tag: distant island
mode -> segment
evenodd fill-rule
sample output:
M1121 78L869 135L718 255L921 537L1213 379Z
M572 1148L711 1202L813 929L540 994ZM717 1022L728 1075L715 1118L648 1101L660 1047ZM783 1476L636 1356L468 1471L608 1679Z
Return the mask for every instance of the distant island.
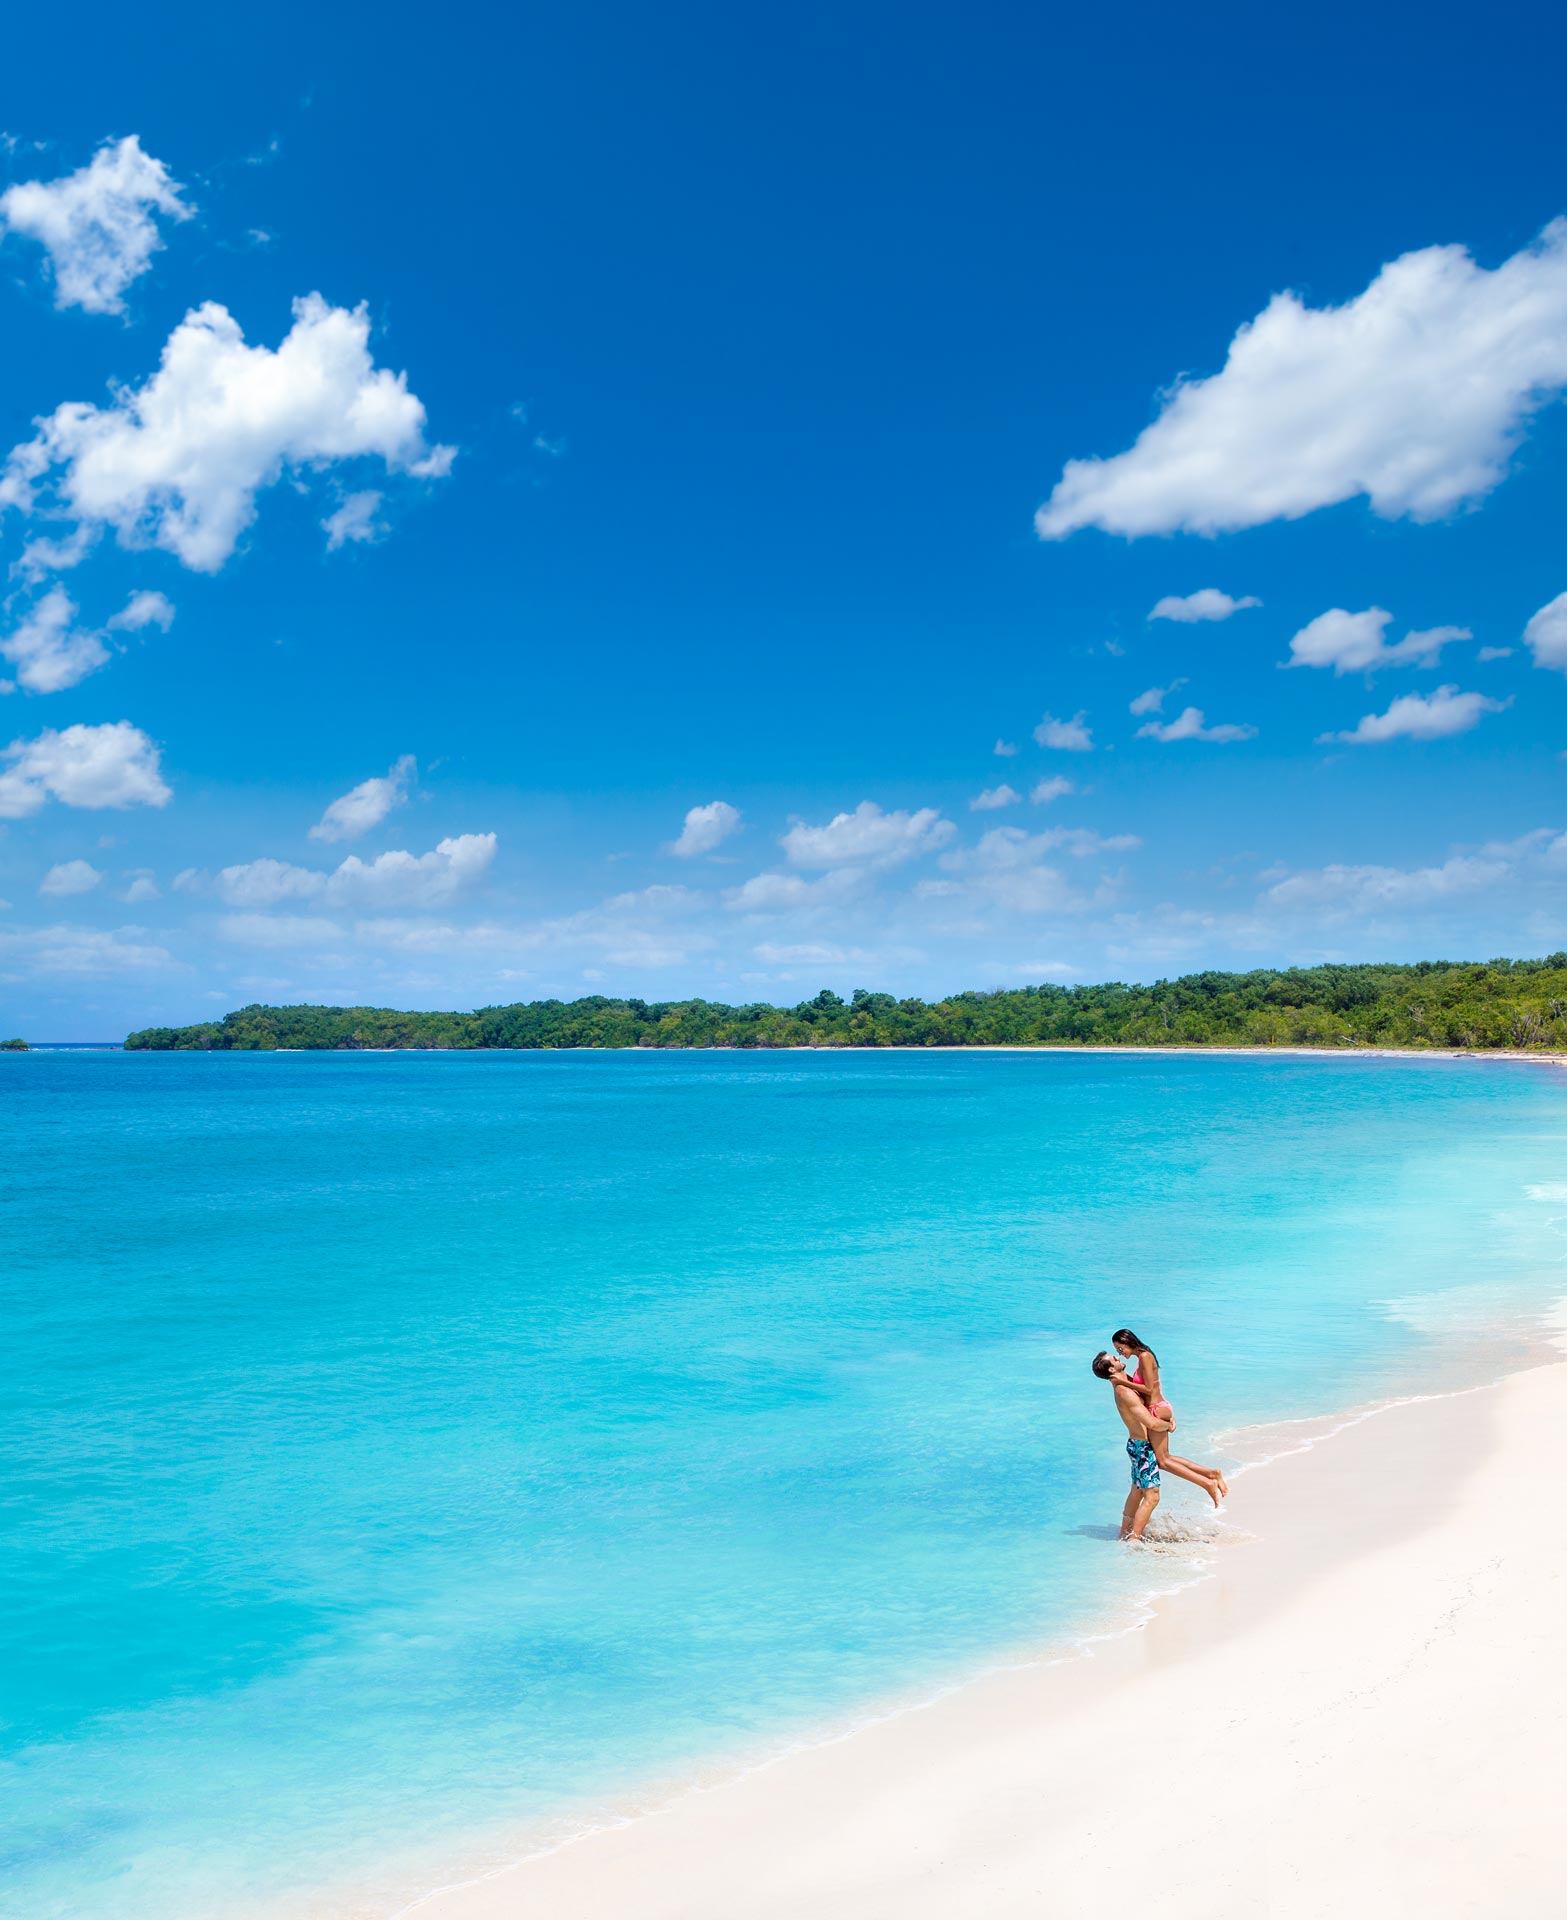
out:
M0 1041L0 1051L30 1051L30 1045L26 1040L18 1037Z
M126 1050L711 1048L1038 1046L1275 1046L1567 1051L1567 952L1542 959L1338 965L1240 974L1209 971L1150 984L1047 985L960 993L930 1002L860 989L847 1000L827 989L793 1007L592 996L568 1002L552 999L458 1012L410 1012L363 1007L249 1005L214 1021L178 1028L149 1028L126 1036Z

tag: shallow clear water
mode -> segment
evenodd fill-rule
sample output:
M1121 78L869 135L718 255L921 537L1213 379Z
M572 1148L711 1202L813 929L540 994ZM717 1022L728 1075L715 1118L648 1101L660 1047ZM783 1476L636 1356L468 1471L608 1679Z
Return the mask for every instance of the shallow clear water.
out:
M0 1055L4 1590L0 1595L0 1908L39 1920L196 1920L422 1853L726 1747L758 1745L888 1690L960 1673L996 1650L1086 1628L1145 1574L1103 1537L1125 1491L1118 1425L1087 1359L1127 1320L1159 1347L1187 1452L1236 1421L1319 1411L1449 1378L1469 1337L1527 1338L1528 1316L1563 1292L1567 1080L1546 1067L1362 1060L919 1054ZM1174 1487L1166 1510L1196 1514L1196 1490Z

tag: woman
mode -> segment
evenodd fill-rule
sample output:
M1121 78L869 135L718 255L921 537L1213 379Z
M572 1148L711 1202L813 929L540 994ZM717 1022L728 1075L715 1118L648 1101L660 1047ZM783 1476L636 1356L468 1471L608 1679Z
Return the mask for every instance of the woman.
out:
M1136 1370L1128 1372L1127 1381L1142 1397L1154 1415L1170 1421L1172 1431L1176 1423L1172 1408L1162 1394L1157 1356L1131 1329L1123 1328L1112 1334L1112 1345L1130 1367L1135 1359ZM1150 1440L1161 1469L1202 1487L1218 1506L1221 1497L1229 1493L1227 1482L1219 1469L1202 1467L1181 1457L1170 1454L1168 1432L1150 1433Z

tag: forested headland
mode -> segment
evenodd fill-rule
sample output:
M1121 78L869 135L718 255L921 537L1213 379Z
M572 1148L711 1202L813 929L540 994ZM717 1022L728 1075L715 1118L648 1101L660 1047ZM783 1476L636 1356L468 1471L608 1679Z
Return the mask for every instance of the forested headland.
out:
M1567 1050L1567 952L1542 959L1340 965L1243 973L1204 972L1150 984L1046 985L959 993L930 1002L860 989L847 1000L827 989L794 1007L593 996L571 1001L552 999L459 1012L410 1012L364 1007L250 1005L209 1023L131 1033L127 1050L718 1048L945 1046L1291 1046Z

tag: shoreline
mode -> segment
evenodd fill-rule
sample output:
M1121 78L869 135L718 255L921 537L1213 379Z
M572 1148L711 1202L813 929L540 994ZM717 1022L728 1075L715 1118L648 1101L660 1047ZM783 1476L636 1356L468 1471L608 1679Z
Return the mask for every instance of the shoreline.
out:
M1281 1045L1197 1044L1156 1046L1046 1042L933 1045L906 1044L743 1047L634 1046L618 1047L407 1047L127 1049L122 1042L90 1047L31 1046L30 1052L113 1051L176 1057L235 1055L250 1057L284 1054L292 1056L388 1055L408 1053L457 1057L493 1054L548 1055L572 1054L652 1056L693 1053L750 1057L782 1054L837 1055L1000 1053L1128 1056L1374 1059L1504 1062L1567 1066L1567 1052L1514 1049L1463 1049Z
M1455 1627L1478 1583L1497 1582L1498 1546L1525 1535L1532 1506L1534 1399L1567 1388L1567 1363L1555 1359L1487 1383L1229 1434L1248 1451L1221 1531L1179 1538L1168 1585L1100 1632L1026 1649L931 1692L872 1703L858 1718L746 1765L739 1756L637 1796L637 1808L569 1835L499 1844L465 1877L378 1912L404 1920L516 1920L565 1912L595 1920L790 1920L804 1910L829 1920L945 1920L955 1915L1078 1913L1102 1896L1106 1859L1128 1844L1128 1735L1147 1715L1187 1769L1188 1746L1210 1773L1215 1804L1241 1791L1275 1840L1267 1860L1226 1832L1231 1813L1205 1821L1235 1900L1214 1885L1208 1848L1190 1845L1166 1861L1181 1823L1152 1806L1165 1912L1198 1920L1254 1914L1316 1916L1326 1905L1385 1869L1391 1911L1405 1911L1407 1865L1398 1836L1411 1822L1469 1838L1433 1854L1431 1896L1440 1904L1454 1874L1516 1873L1516 1890L1548 1866L1549 1842L1529 1846L1504 1817L1492 1850L1459 1803L1429 1798L1430 1754L1415 1748L1368 1760L1380 1725L1397 1748L1400 1707L1383 1723L1356 1706L1402 1681L1420 1694L1420 1655L1447 1644L1471 1683L1478 1665L1507 1667L1478 1691L1488 1744L1524 1710L1535 1730L1513 1728L1507 1777L1525 1798L1554 1768L1548 1733L1567 1697L1546 1708L1552 1610L1515 1565L1500 1583L1501 1603L1524 1617L1500 1633ZM1375 1808L1388 1851L1368 1833L1328 1882L1313 1870L1310 1840L1323 1771L1362 1782L1335 1818ZM1251 1874L1278 1874L1280 1825L1303 1829L1294 1891L1260 1907ZM1505 1525L1492 1495L1476 1496L1488 1456L1511 1475ZM1567 1549L1549 1548L1549 1579L1567 1589ZM1297 1749L1315 1729L1328 1744L1305 1771ZM1449 1730L1442 1688L1419 1712ZM1263 1750L1285 1747L1271 1799ZM1188 1510L1167 1495L1165 1526Z

